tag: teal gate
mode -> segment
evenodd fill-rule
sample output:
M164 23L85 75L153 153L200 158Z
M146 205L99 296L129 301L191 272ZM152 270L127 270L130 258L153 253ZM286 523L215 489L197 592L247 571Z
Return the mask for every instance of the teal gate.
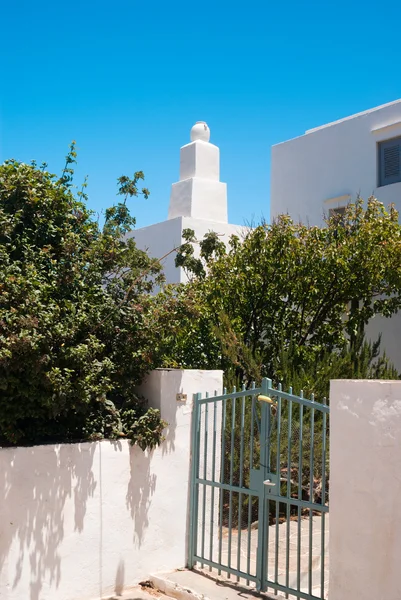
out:
M264 379L260 388L244 389L219 396L196 397L193 416L189 566L207 570L213 575L222 576L234 582L254 587L259 591L269 591L284 593L286 597L310 600L321 600L327 597L328 545L328 426L329 408L325 402L321 403L292 394L292 390L273 389L270 379Z

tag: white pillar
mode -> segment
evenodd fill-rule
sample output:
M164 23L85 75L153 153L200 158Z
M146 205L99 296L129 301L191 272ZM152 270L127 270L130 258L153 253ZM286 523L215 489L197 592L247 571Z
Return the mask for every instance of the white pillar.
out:
M329 600L401 600L401 508L401 381L349 380L331 381L330 404L330 565Z

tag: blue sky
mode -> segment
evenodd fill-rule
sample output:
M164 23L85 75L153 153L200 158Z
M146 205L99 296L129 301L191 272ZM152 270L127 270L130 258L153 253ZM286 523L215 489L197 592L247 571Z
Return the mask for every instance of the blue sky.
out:
M178 179L179 147L189 141L189 130L196 120L206 120L211 128L211 141L221 147L221 178L228 183L230 222L237 223L269 215L270 148L274 144L302 134L305 130L401 97L399 25L401 18L400 0L388 0L384 5L368 0L324 2L273 2L269 0L238 3L219 0L162 2L158 0L106 2L85 0L64 3L45 0L39 3L23 0L16 3L7 2L2 5L0 49L3 60L0 81L0 161L11 157L26 161L47 161L51 171L60 172L70 141L76 139L80 158L76 173L76 184L89 174L89 205L99 212L115 201L116 177L143 169L151 195L148 201L140 199L131 205L139 227L166 219L171 184Z

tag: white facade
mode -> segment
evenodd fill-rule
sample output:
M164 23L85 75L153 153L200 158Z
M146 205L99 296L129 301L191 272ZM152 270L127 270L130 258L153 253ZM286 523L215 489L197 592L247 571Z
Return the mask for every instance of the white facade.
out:
M218 147L210 143L210 130L205 122L197 122L191 130L190 136L191 142L180 149L180 180L172 185L168 217L166 221L132 231L128 235L134 237L137 245L140 249L147 250L151 256L162 260L167 283L184 283L187 279L184 269L175 267L176 249L183 243L182 235L183 229L192 229L200 242L206 233L213 231L221 235L221 240L228 244L230 236L234 234L241 236L246 227L228 224L227 201L227 185L220 181L220 152ZM194 252L197 254L197 245Z
M282 213L288 213L296 220L307 221L312 225L322 225L324 214L328 214L329 209L344 206L351 200L355 200L358 194L366 200L369 196L374 195L386 205L394 203L399 211L401 207L401 182L380 186L379 165L379 143L401 136L401 100L394 102L315 129L310 130L300 137L279 144L272 147L271 184L271 219Z
M380 144L401 136L401 99L362 113L307 131L303 136L278 144L272 148L271 182L271 221L279 214L288 213L296 221L322 226L324 222L324 215L328 215L331 209L343 207L360 195L364 200L373 195L387 206L392 202L401 214L401 181L381 186ZM376 317L370 323L367 332L368 337L375 341L382 333L382 348L394 363L397 369L401 371L401 316L397 315L391 319ZM390 167L397 167L401 174L401 141L396 163L391 163Z
M399 600L401 596L401 514L399 507L401 492L400 464L401 460L401 381L336 380L331 382L330 397L330 567L329 600Z
M0 448L0 599L8 600L87 600L119 596L153 573L171 570L186 566L188 538L188 511L192 410L194 393L222 394L222 371L158 370L150 374L140 390L149 400L150 406L160 409L162 417L167 421L166 440L151 453L129 445L128 440L9 448ZM177 402L177 394L186 394L186 400Z

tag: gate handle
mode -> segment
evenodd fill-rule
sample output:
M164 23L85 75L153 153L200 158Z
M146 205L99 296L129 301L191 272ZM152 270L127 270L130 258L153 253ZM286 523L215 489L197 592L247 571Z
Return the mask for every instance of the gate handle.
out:
M269 479L268 479L264 481L263 482L264 485L272 487L276 485L276 484Z

